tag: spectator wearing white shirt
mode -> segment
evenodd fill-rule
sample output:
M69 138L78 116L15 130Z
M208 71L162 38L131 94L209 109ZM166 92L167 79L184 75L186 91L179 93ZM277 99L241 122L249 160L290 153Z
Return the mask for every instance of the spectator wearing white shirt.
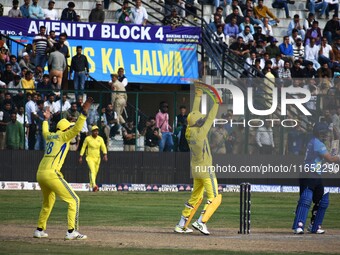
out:
M56 103L55 113L61 113L65 111L66 111L71 108L71 106L68 100L67 99L67 95L63 94L62 99L58 100Z
M55 2L54 0L50 0L48 3L48 8L46 9L44 9L44 18L47 20L56 20L60 19L57 17L59 17L58 13L54 8Z
M297 40L298 39L302 39L302 38L299 34L298 36L298 31L297 29L293 29L292 32L292 33L289 37L289 42L291 45L295 45Z
M128 84L128 81L125 75L124 74L124 69L125 68L121 67L118 69L118 79L124 86L125 88Z
M267 121L266 120L264 126L258 128L257 132L256 133L256 140L257 144L259 147L260 154L272 154L272 152L274 148L273 131L271 127L270 128L271 122Z
M57 109L56 102L54 102L55 98L55 97L54 93L52 93L48 95L48 100L44 102L44 108L49 107L50 112L53 114L55 114L56 113L58 108Z
M148 20L148 15L146 10L142 5L142 4L141 0L136 0L136 6L132 8L132 12L134 24L141 25L145 26L147 24Z
M273 37L273 31L272 27L269 23L269 17L268 19L267 17L263 19L263 24L260 25L260 26L262 29L262 34L266 36L267 38L272 37Z
M284 60L282 60L281 55L282 54L277 54L275 58L271 58L272 64L272 69L278 71L279 69L284 67Z
M319 56L318 60L321 65L324 63L327 63L329 68L333 68L333 64L334 56L332 48L327 42L327 38L325 37L323 37L321 41L321 43L319 51Z
M319 50L320 50L319 46L315 45L315 38L311 38L310 40L310 44L305 46L305 60L307 60L313 62L313 66L315 70L318 70L320 67L320 63L319 65L318 60Z
M291 21L290 22L288 26L287 35L291 35L294 28L295 29L297 30L299 35L301 36L302 40L304 40L305 36L305 31L300 23L299 19L299 15L297 14L295 14L293 20Z
M33 95L27 97L28 101L25 106L25 111L27 115L27 121L29 126L28 137L28 149L30 150L34 150L35 145L36 141L36 125L34 120L37 116L37 103L36 105L37 99L37 94L31 94Z
M246 58L245 64L244 65L244 69L247 69L245 70L250 71L252 66L256 65L255 64L256 58L256 54L255 52L251 52L250 57Z

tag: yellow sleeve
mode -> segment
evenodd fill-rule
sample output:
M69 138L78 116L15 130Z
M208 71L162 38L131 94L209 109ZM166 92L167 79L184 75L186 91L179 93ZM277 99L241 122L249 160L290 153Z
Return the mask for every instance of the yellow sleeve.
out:
M202 137L207 135L211 127L216 116L218 111L219 105L218 103L215 103L211 109L204 124L201 128L202 132L203 130Z
M90 136L86 137L84 141L80 152L80 156L83 156L87 146L88 142L88 137Z
M49 126L48 121L43 121L42 126L42 134L45 140L47 140L47 137L50 132L49 131Z
M266 12L271 18L276 19L276 17L269 9L268 7L266 11Z
M100 146L103 153L103 154L107 154L107 149L103 139L101 137L101 145Z
M87 117L85 115L81 114L80 115L74 126L72 128L65 132L62 132L61 137L64 140L62 141L68 142L74 138L82 129L86 120Z
M195 96L193 105L192 110L193 111L199 111L199 107L201 102L201 99L202 95L198 95L195 91Z

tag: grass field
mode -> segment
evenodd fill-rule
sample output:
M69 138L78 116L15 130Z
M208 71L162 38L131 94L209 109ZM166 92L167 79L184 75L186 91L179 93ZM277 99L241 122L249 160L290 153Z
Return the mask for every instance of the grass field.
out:
M340 229L339 213L340 209L340 194L331 194L331 201L326 216L323 227L330 231L321 238L315 235L305 235L303 240L291 234L291 227L294 216L293 212L298 198L298 193L252 193L252 234L248 236L236 235L239 221L239 198L237 193L224 193L222 204L211 220L208 225L212 235L207 237L197 234L191 236L175 235L172 231L179 218L183 205L190 193L163 193L101 192L95 193L77 192L81 200L80 213L80 226L82 231L89 236L89 240L69 243L62 241L67 226L66 219L67 205L58 199L48 223L48 232L51 236L46 240L36 240L31 237L36 224L41 205L42 196L40 191L0 191L0 229L13 229L14 233L9 237L4 236L4 231L0 231L0 254L133 254L206 254L208 249L210 254L276 254L284 252L295 254L306 254L316 250L320 254L340 253L340 245L329 250L322 248L315 250L304 247L301 251L294 249L275 249L275 241L284 246L286 237L288 245L306 242L333 242L339 245ZM260 249L248 250L238 246L247 241ZM269 248L261 252L261 243L266 240L267 236L272 237L267 243ZM189 243L197 242L197 245L180 245L184 239ZM226 242L230 245L235 242L234 246L226 247ZM98 234L103 234L103 238L98 238ZM206 241L209 246L203 246ZM52 233L57 233L53 238ZM95 234L91 236L93 230ZM111 232L114 236L110 237Z

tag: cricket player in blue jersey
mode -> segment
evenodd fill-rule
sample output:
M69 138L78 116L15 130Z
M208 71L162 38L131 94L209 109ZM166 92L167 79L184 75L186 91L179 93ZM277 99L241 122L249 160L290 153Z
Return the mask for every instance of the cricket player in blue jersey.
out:
M297 205L295 219L292 228L295 234L303 234L309 210L313 201L314 205L312 211L311 221L307 229L308 232L319 234L325 233L321 226L323 221L324 216L329 203L329 193L324 194L324 188L321 175L324 168L324 163L327 162L331 163L336 162L340 162L339 156L333 156L328 152L324 142L329 129L327 124L323 122L317 122L313 128L313 137L308 143L303 167L304 169L304 176L300 180L300 198Z
M42 125L42 130L43 136L46 142L46 149L37 171L37 180L41 188L43 199L42 208L39 217L37 229L34 232L33 238L45 238L49 235L45 232L48 219L53 208L56 199L56 195L60 197L64 202L68 203L68 230L66 233L65 240L87 239L87 235L83 235L78 232L80 199L64 178L61 169L68 152L71 140L80 132L86 121L88 110L93 102L93 98L88 98L82 107L83 109L77 121L73 127L71 127L71 123L65 119L61 119L57 124L57 131L54 133L49 131L48 121L51 115L49 109L45 109L44 116L45 119Z

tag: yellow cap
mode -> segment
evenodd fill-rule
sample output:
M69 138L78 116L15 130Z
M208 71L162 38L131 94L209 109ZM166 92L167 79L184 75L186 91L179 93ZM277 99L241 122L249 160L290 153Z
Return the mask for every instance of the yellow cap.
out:
M66 119L61 119L57 124L57 129L58 129L62 131L66 130L67 129L71 126L71 123Z
M92 131L100 129L98 127L98 126L95 125L91 127L93 128L91 129Z

